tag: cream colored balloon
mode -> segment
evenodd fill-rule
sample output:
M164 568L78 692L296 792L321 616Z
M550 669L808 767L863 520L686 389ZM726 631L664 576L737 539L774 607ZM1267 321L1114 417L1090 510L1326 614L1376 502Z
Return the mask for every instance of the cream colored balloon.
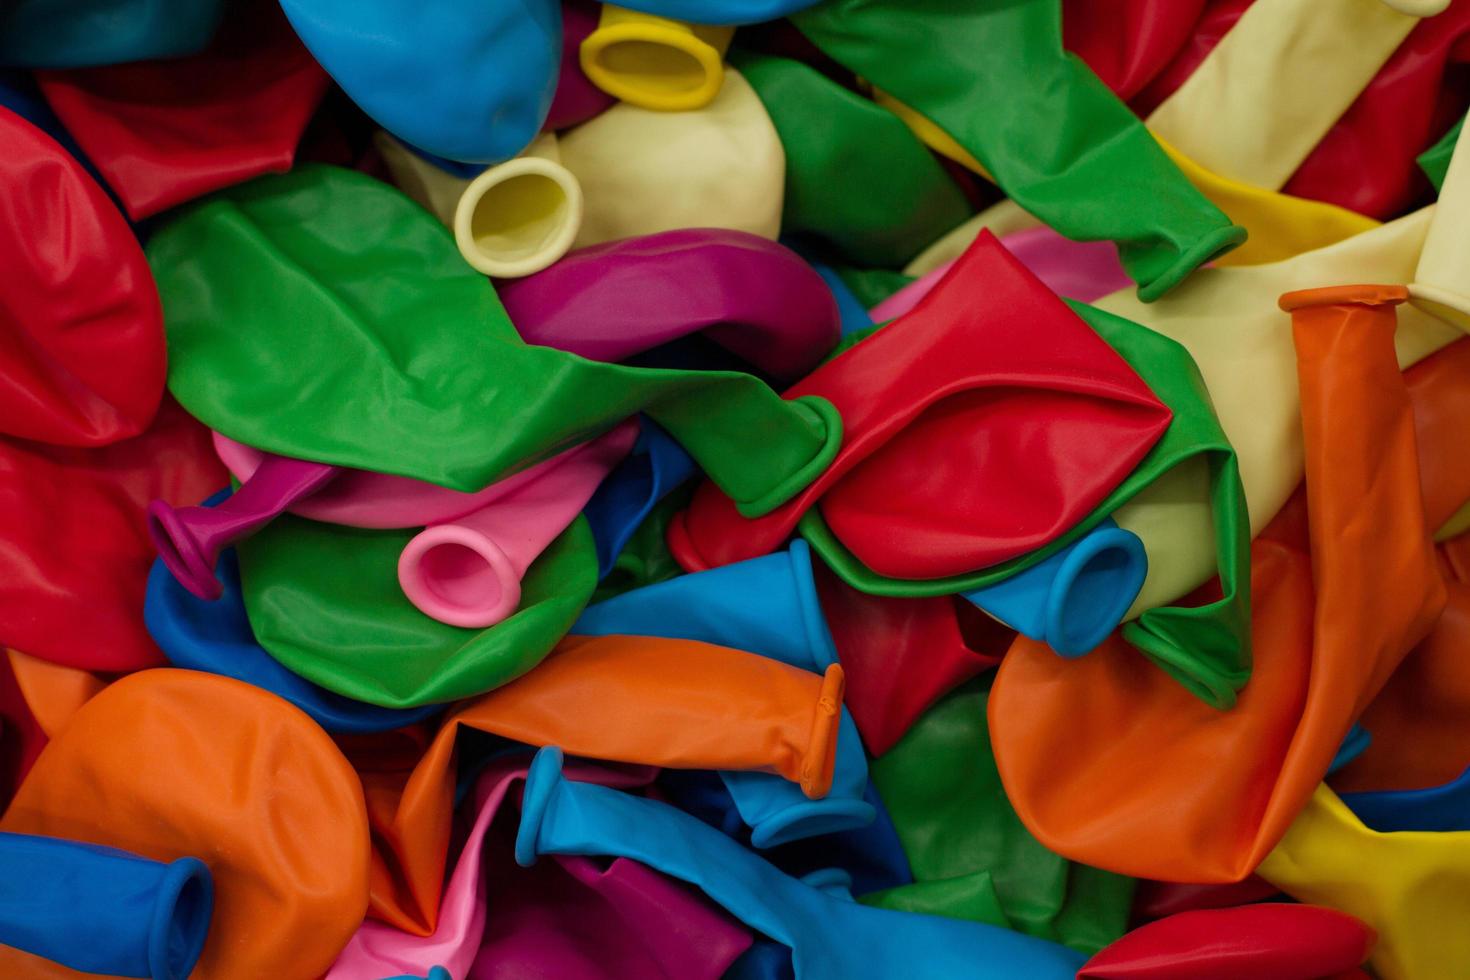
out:
M465 260L478 271L500 278L522 277L538 272L556 262L572 247L583 218L583 193L578 179L561 163L555 134L543 134L514 159L486 169L465 188L456 206L452 226L458 247Z
M902 271L907 276L920 277L958 258L983 230L989 230L998 237L1018 231L1041 226L1042 222L1023 209L1012 199L1006 198L973 216L938 239L913 258Z
M1412 303L1417 307L1454 325L1462 331L1470 332L1470 239L1470 160L1470 125L1461 129L1440 193L1436 219L1431 225L1414 278L1409 287Z
M761 101L739 72L727 66L719 96L705 108L687 112L659 112L621 103L561 136L562 163L578 178L585 196L585 214L576 242L577 247L680 228L707 227L741 230L774 240L779 235L785 172L784 150Z
M427 161L385 131L379 129L374 135L374 144L387 166L394 184L408 196L435 215L447 227L452 227L455 209L464 190L470 183L470 179L456 176Z
M1194 161L1218 175L1272 190L1280 189L1371 80L1420 18L1377 0L1256 0L1183 84L1147 118L1148 127Z
M1295 357L1289 316L1278 309L1277 300L1284 291L1320 286L1365 283L1404 283L1411 278L1435 210L1433 206L1327 247L1265 265L1200 269L1168 296L1150 305L1139 302L1131 289L1112 294L1095 304L1177 340L1191 352L1203 376L1224 430L1237 453L1254 536L1270 521L1300 482L1304 468ZM1173 602L1217 573L1205 467L1201 460L1148 488L1114 514L1119 525L1140 535L1149 555L1148 579L1131 613ZM1463 335L1434 317L1407 305L1400 307L1396 345L1401 366L1408 366Z

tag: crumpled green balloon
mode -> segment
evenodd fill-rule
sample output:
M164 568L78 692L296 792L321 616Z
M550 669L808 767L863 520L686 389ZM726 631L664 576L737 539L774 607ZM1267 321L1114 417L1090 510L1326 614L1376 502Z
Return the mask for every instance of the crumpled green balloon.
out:
M1417 164L1433 185L1436 193L1441 192L1453 154L1465 121L1463 117L1432 146L1417 157Z
M916 883L863 896L863 903L983 921L1061 943L1091 955L1126 932L1135 880L1070 861L1046 849L1026 829L1007 800L990 747L986 714L990 679L986 676L955 690L923 715L892 750L871 763L871 775L892 819L911 866Z
M785 58L733 51L729 58L756 91L775 127L787 157L782 219L783 233L808 234L832 245L849 260L865 266L900 267L938 238L969 218L973 212L963 193L905 123L888 110L826 78L808 65Z
M935 123L988 169L1005 193L1042 221L1073 240L1113 240L1142 301L1156 300L1202 264L1245 241L1246 233L1190 185L1133 112L1113 95L1083 62L1062 50L1061 0L826 0L791 17L796 26L826 54Z
M800 533L840 577L860 591L891 596L950 595L992 585L1030 567L1086 533L1144 489L1189 460L1204 454L1208 459L1221 597L1197 606L1164 606L1150 609L1123 627L1123 637L1198 697L1217 708L1230 708L1251 675L1249 564L1249 520L1235 452L1218 421L1205 382L1185 347L1134 322L1070 299L1067 304L1132 366L1145 383L1174 412L1170 426L1133 472L1086 519L1044 547L1007 562L971 574L928 580L897 580L878 575L856 558L833 534L815 507L801 518Z
M587 520L579 516L527 569L518 610L502 622L482 630L455 627L425 616L404 596L397 578L398 556L417 530L368 530L312 521L286 514L237 546L247 615L260 646L293 672L345 697L385 707L405 708L471 697L507 683L538 665L573 624L591 596L598 575L595 547Z
M783 400L761 380L741 372L660 370L601 363L521 341L488 280L464 263L449 233L429 213L392 187L352 170L310 164L284 175L263 177L194 206L154 235L146 251L163 301L169 351L169 389L192 415L234 439L283 455L411 477L469 492L596 436L641 410L670 432L749 517L765 513L801 490L832 460L841 442L841 418L824 398Z

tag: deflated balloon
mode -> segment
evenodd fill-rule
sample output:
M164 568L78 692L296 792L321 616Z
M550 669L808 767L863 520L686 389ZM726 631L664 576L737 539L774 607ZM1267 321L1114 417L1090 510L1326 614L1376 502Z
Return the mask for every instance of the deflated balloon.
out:
M275 4L250 0L234 6L214 43L195 57L38 74L38 80L47 100L136 220L265 173L286 171L291 167L301 136L327 89L330 80L298 40Z
M149 670L121 679L87 703L48 747L0 822L0 831L61 837L119 848L159 862L194 856L207 865L215 886L214 915L194 978L313 975L324 972L361 921L367 900L368 830L361 786L341 752L312 721L277 697L237 681L195 671ZM7 976L61 977L75 974L17 950L0 946L0 968Z
M900 267L927 245L966 219L972 210L957 185L905 124L888 110L834 82L807 65L791 59L741 53L733 59L766 108L786 150L787 165L782 213L783 233L811 235L832 246L854 263L885 267Z
M823 52L922 115L986 167L1009 197L1063 234L1078 240L1110 239L1118 244L1120 257L1145 302L1163 295L1202 264L1245 241L1245 233L1189 184L1138 120L1082 63L1061 50L1061 5L1055 0L1036 0L955 10L947 0L930 0L917 4L900 0L830 0L793 18L796 24Z
M0 295L0 434L70 446L100 446L142 433L158 408L165 372L162 315L142 251L127 224L102 189L61 145L8 109L0 108L0 140L7 148L0 165L0 262L8 271Z
M179 503L198 501L224 484L228 476L210 449L209 433L168 398L145 433L112 445L91 449L51 447L0 438L0 540L6 553L25 556L25 561L11 562L0 580L0 646L10 646L44 660L86 669L124 671L160 665L165 661L143 625L143 597L153 551L146 532L145 507L153 496Z
M939 578L994 565L1049 542L1082 519L1133 469L1168 427L1170 414L1118 355L988 234L981 235L935 291L910 313L828 361L787 393L794 398L815 394L838 404L848 436L835 462L797 497L760 519L743 519L729 498L707 482L671 531L671 545L682 566L692 570L765 553L779 544L815 504L837 538L875 572L899 578Z
M689 769L748 769L775 773L800 784L810 799L824 796L832 781L842 690L842 669L834 664L823 677L741 651L684 640L611 636L566 638L537 670L468 704L446 721L410 776L388 779L373 821L379 844L372 889L373 915L402 929L426 935L435 928L454 803L456 739L461 730L485 732L534 745L561 745L584 757Z
M1161 980L1186 976L1194 980L1231 980L1245 976L1278 978L1282 980L1316 980L1355 970L1366 958L1375 941L1374 931L1353 917L1328 908L1280 903L1264 903L1231 908L1182 912L1135 929L1094 956L1079 971L1077 980Z
M0 64L37 68L58 68L112 64L158 58L175 58L194 54L206 46L221 20L225 0L22 0L0 10Z
M588 361L550 348L527 345L517 335L487 280L464 264L447 233L427 212L390 187L352 171L313 165L253 182L187 211L153 237L148 252L164 303L170 350L170 386L195 416L231 438L285 456L412 477L469 492L599 434L642 410L672 433L751 513L763 513L797 492L828 464L841 441L841 419L823 400L784 401L756 378L742 373L640 369ZM430 374L440 380L430 387L415 380Z
M450 160L496 163L510 158L531 142L547 118L558 76L562 43L561 8L557 0L534 0L512 3L453 3L424 7L406 4L361 5L350 0L286 0L281 4L294 29L319 63L368 115L401 140Z
M841 332L836 304L819 276L791 250L759 236L728 229L690 228L625 239L574 251L541 273L499 283L499 295L515 328L527 343L550 346L598 361L615 361L699 332L772 377L793 381L811 371L836 344Z
M1394 304L1405 296L1402 287L1347 287L1288 295L1283 303L1297 309L1295 332L1307 460L1306 513L1286 513L1253 545L1252 620L1256 666L1233 711L1216 713L1132 669L1116 639L1060 669L1050 651L1022 638L1012 647L998 672L989 708L996 755L1008 796L1029 829L1046 845L1069 857L1122 872L1182 882L1234 881L1247 875L1276 843L1326 772L1353 722L1439 613L1445 599L1425 528L1410 404L1393 352ZM1166 823L1151 817L1163 806L1172 816ZM1077 793L1090 800L1088 808L1076 808Z
M399 559L413 531L371 531L313 522L287 515L239 547L244 599L253 632L262 647L293 672L338 695L387 708L409 708L470 697L500 685L528 671L544 658L584 606L595 584L595 557L585 522L578 520L546 549L522 581L520 607L506 619L484 630L456 627L430 618L415 608L402 591L397 573Z

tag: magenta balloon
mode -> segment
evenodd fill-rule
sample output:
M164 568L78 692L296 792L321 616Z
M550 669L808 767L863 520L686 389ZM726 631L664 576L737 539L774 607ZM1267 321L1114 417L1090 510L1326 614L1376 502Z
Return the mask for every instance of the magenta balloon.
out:
M468 806L476 816L442 898L435 933L417 937L370 918L364 922L327 974L326 980L356 980L405 974L422 975L430 965L444 966L455 979L503 980L552 975L565 980L612 976L675 976L692 980L716 980L751 943L751 934L696 894L633 861L618 859L609 866L586 858L560 858L524 870L515 863L511 846L517 821L518 785L524 780L531 757L523 752L494 758L479 777ZM596 765L569 760L577 779L619 788L649 785L658 771L650 767ZM500 828L493 827L508 800L512 802Z
M571 253L543 272L497 283L499 295L521 336L529 343L560 348L595 360L616 361L698 331L772 377L791 381L810 372L835 345L841 333L837 304L820 276L790 249L746 232L723 229L681 229L594 246Z
M1011 233L1001 239L1001 243L1049 288L1060 296L1089 303L1101 297L1130 286L1132 282L1123 270L1114 247L1109 242L1074 242L1045 226ZM874 322L882 322L909 312L951 267L952 261L932 270L887 298L868 312Z
M616 99L595 86L582 70L580 64L580 49L582 41L598 27L601 5L590 0L562 0L562 50L556 89L543 130L550 131L565 129L597 116L615 103Z
M340 467L329 484L289 508L291 513L313 520L357 527L381 529L415 527L446 522L470 513L537 481L584 447L577 446L473 493L460 492L406 477ZM269 454L233 440L217 432L213 434L215 452L237 480L245 483ZM636 436L636 422L627 421L601 438L631 445Z

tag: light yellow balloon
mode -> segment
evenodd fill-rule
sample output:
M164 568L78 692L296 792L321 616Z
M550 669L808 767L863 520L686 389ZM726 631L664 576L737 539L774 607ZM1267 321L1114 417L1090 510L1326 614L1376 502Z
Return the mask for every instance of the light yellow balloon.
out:
M379 129L374 135L374 144L388 168L394 184L407 195L433 214L447 227L453 228L454 214L460 197L470 183L470 179L458 177L427 161L385 131Z
M1466 134L1469 126L1461 129L1439 196L1438 217L1432 224L1413 280L1409 285L1411 303L1465 331L1470 332L1470 249L1470 223L1465 219L1470 210L1470 138Z
M1256 0L1193 72L1145 121L1151 130L1198 164L1218 175L1269 190L1279 190L1362 91L1420 19L1375 0Z
M1470 832L1411 832L1379 833L1366 828L1330 788L1321 785L1280 842L1257 869L1261 877L1301 901L1333 908L1356 917L1377 930L1378 938L1368 962L1382 980L1436 980L1470 975Z
M1175 339L1189 350L1204 377L1223 428L1237 453L1254 536L1270 521L1300 482L1304 466L1296 368L1290 317L1278 309L1277 300L1283 292L1317 286L1363 283L1403 283L1411 276L1435 210L1433 206L1328 247L1272 264L1198 270L1176 290L1153 304L1139 303L1132 290L1120 290L1095 304ZM1185 468L1145 490L1113 514L1119 525L1140 535L1149 556L1148 578L1132 614L1179 599L1215 574L1216 564L1210 508L1203 471L1189 474ZM1400 308L1396 347L1401 367L1406 367L1462 336L1457 330L1406 304Z
M544 133L517 157L487 169L464 188L455 208L452 226L460 253L471 266L484 274L502 278L522 277L538 272L556 262L571 248L582 222L583 195L579 181L560 161L556 135Z
M723 58L735 31L733 27L692 24L604 4L597 29L582 41L579 53L582 70L599 89L627 103L657 111L688 111L708 105L721 90L724 71Z
M578 178L585 196L585 213L576 242L577 247L680 228L705 227L738 229L773 240L779 235L786 161L778 135L757 95L737 70L727 67L719 96L704 109L675 113L659 112L621 103L561 136L562 163Z

